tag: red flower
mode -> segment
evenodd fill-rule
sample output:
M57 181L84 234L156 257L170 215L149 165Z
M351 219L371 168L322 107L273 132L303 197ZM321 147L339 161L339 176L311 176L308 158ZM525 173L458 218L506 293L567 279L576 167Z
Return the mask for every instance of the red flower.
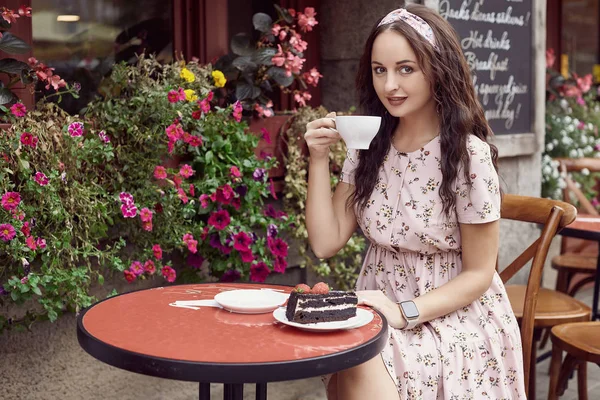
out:
M154 262L151 260L147 260L144 265L143 267L144 271L145 272L151 275L155 273L156 269Z
M287 262L285 258L283 257L277 256L275 257L274 266L273 270L279 273L284 273L287 267Z
M224 204L230 204L235 195L235 193L231 186L229 184L225 184L217 189L216 196L216 201L220 202Z
M161 272L163 277L169 282L171 283L175 281L176 277L176 271L171 267L167 265L163 267Z
M192 118L198 120L200 119L202 115L202 111L201 110L197 110L192 112Z
M26 240L26 244L30 249L35 251L37 249L37 245L34 238L32 236L28 236Z
M225 210L220 210L222 211L213 212L209 218L208 223L213 226L218 230L222 230L224 229L229 225L230 221L230 217L229 213Z
M32 133L27 132L23 132L21 135L20 140L23 145L29 146L35 148L37 144L38 140L39 139L31 134Z
M232 200L231 205L236 209L234 210L239 210L241 206L241 198L237 197Z
M250 236L244 232L239 232L238 234L234 235L234 248L240 252L247 251L249 250L249 246L252 244L252 240Z
M124 270L126 271L123 271L124 276L127 281L127 282L131 283L135 281L136 280L136 276L133 272L129 270Z
M280 238L273 238L269 237L267 240L268 244L268 246L273 255L283 257L287 257L288 253L288 244Z
M30 229L29 222L25 222L21 228L21 232L27 237L28 236L30 236Z
M250 276L250 280L256 282L264 282L267 277L270 273L270 271L266 264L263 262L259 262L254 264L251 266Z
M250 249L246 249L246 251L239 251L242 261L246 263L251 263L253 260L254 262L254 255L253 255L251 250Z
M194 197L195 195L195 189L193 184L190 184L189 187L189 192L190 196Z
M153 253L155 258L159 260L162 259L162 250L159 244L155 244L152 249Z

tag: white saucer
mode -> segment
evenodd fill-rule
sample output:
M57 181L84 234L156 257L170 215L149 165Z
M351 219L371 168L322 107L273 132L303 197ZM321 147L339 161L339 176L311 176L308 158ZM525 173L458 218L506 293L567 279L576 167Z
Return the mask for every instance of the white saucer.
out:
M225 309L232 312L247 314L257 314L268 313L276 309L282 305L287 301L289 294L268 290L241 289L222 292L216 295L213 299Z
M286 316L286 307L282 307L275 310L273 313L274 318L278 321L284 324L308 331L323 332L329 332L339 330L358 328L370 323L373 319L373 314L371 311L361 308L357 308L357 315L345 321L338 321L303 324L289 321Z

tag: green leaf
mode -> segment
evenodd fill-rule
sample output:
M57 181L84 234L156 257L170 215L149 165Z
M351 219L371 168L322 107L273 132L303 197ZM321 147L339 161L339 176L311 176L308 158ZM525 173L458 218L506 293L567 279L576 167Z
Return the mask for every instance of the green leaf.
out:
M246 83L239 83L236 87L236 97L239 101L251 98L253 99L260 96L261 92L260 88Z
M32 290L36 295L41 296L42 296L42 293L38 286L34 286L33 285Z
M29 71L30 69L29 65L21 61L19 61L13 58L5 58L0 60L0 72L17 75L21 75L22 71L25 70Z
M207 151L206 155L205 153L205 158L206 164L210 164L213 161L214 157L214 153L211 151Z
M10 54L22 54L27 53L31 49L29 45L21 39L15 36L8 32L5 32L0 40L0 50Z
M276 49L272 48L262 48L256 50L252 55L252 61L256 63L261 65L272 66L272 59L277 53Z
M104 283L104 279L103 275L100 275L99 273L98 278L98 283L101 285L105 284Z
M273 22L271 17L268 15L264 13L255 13L252 19L253 23L255 29L261 32L266 33L270 31L272 27Z
M258 67L256 63L252 61L251 57L247 56L241 56L232 61L232 65L236 68L243 72L248 72L256 70L257 68Z
M275 82L281 86L286 87L292 84L294 79L293 76L287 76L285 69L278 67L270 67L267 72L267 73Z
M251 39L246 33L240 33L233 36L231 40L231 48L233 53L239 56L251 56L253 51L251 44Z
M30 169L30 165L28 161L24 159L20 158L19 157L18 161L21 169L24 170L28 170Z
M0 91L0 104L6 104L10 103L13 100L14 96L11 90L7 88L1 88Z
M291 24L293 22L293 18L288 11L288 10L283 8L276 4L274 4L274 8L275 7L280 18L284 19L288 24Z

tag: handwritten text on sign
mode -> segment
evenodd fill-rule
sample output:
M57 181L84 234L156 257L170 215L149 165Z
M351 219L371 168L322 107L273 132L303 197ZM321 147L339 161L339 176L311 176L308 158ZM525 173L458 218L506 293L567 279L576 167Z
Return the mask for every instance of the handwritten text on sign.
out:
M496 134L506 133L529 132L531 128L531 91L532 71L531 0L440 0L439 7L440 14L451 23L460 36L462 49L469 65L474 74L473 80L476 92L484 108L486 117Z

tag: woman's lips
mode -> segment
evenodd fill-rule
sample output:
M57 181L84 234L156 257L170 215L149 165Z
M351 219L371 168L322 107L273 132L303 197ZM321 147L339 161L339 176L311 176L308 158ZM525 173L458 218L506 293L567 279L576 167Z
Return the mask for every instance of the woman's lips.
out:
M387 99L391 106L399 106L403 104L406 101L407 97L388 97Z

